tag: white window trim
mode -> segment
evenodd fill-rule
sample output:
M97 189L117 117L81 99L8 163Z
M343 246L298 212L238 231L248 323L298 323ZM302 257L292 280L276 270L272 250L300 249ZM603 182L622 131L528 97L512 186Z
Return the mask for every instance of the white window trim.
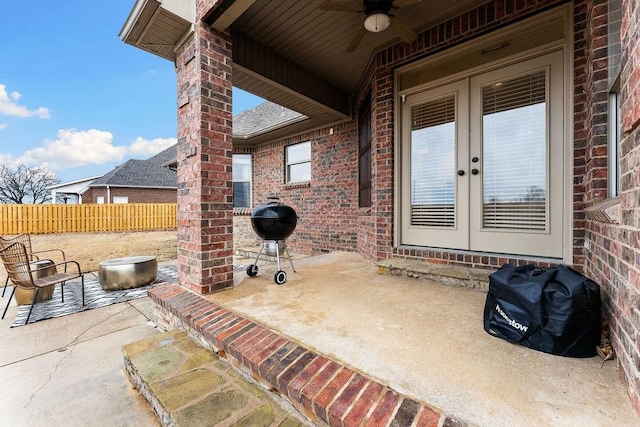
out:
M285 147L286 167L286 183L291 183L308 182L308 180L298 181L292 181L290 175L290 167L296 165L300 165L308 163L311 165L311 141L305 141L295 144L289 145ZM309 144L309 155L308 159L303 160L295 162L289 162L289 149L293 147L299 146L305 144Z
M253 160L251 154L234 154L233 153L232 158L236 156L248 156L249 160L249 166L251 170L250 176L248 180L238 180L232 179L232 185L236 183L249 183L249 205L245 207L251 207L252 205L253 185L252 181L253 171ZM246 206L243 206L239 208L242 208ZM232 159L232 163L233 165L233 161Z
M621 184L620 147L620 134L621 128L620 105L619 77L612 87L609 93L609 118L608 141L608 196L612 198L620 196Z
M115 196L114 195L112 204L128 204L128 197L124 196Z

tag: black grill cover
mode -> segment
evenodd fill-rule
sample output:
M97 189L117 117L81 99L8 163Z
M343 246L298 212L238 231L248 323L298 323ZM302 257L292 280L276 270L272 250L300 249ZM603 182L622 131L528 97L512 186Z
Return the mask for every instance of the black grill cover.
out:
M601 327L601 308L600 287L594 282L583 275L565 266L550 268L541 268L531 265L517 267L507 264L490 276L489 292L487 296L484 313L484 330L492 335L540 351L557 355L573 357L591 357L596 355L596 346L600 343Z

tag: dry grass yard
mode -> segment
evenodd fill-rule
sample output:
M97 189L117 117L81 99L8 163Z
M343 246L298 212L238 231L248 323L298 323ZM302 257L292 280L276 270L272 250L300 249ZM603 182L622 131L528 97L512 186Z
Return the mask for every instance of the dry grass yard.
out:
M56 248L64 250L67 260L77 260L84 272L97 271L99 262L107 259L139 255L153 255L157 257L158 262L172 260L177 258L177 234L175 230L169 231L118 232L108 233L70 233L31 235L33 250L36 251ZM54 254L51 258L55 261L60 261ZM4 271L0 271L0 275L4 278Z

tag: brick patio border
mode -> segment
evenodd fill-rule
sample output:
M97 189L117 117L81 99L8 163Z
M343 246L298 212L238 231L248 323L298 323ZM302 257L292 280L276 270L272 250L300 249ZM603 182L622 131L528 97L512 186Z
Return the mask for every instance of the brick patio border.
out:
M167 322L163 326L175 325L186 330L203 344L238 368L249 374L267 389L276 392L286 399L299 411L315 423L328 426L409 427L461 426L465 424L408 396L398 393L364 374L325 357L282 335L222 307L176 284L168 284L149 290L149 296L156 305L156 312L159 322Z

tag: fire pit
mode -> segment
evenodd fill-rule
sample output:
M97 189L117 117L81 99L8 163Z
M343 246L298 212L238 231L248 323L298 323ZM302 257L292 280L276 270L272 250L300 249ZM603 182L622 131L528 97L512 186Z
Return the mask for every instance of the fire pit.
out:
M263 239L263 243L257 256L255 262L247 267L246 272L249 277L255 277L258 273L258 268L257 263L263 252L269 256L276 256L277 264L277 270L274 276L274 280L276 284L280 285L285 283L287 278L286 273L281 269L280 262L280 255L286 254L294 272L295 270L290 256L286 247L286 238L292 234L296 227L298 218L294 209L284 204L279 203L279 198L275 197L269 197L270 202L268 204L259 206L252 211L251 218L252 227L258 236Z

